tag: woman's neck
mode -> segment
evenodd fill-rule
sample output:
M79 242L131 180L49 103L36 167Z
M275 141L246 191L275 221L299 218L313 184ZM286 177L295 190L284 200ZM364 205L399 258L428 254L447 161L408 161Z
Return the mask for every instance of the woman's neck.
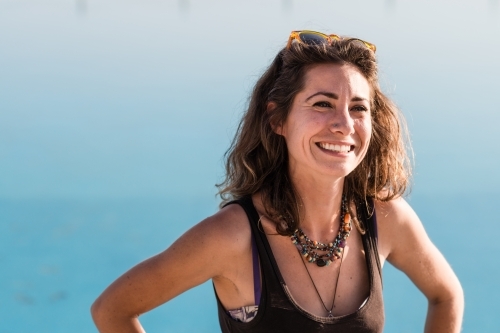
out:
M302 208L300 226L310 239L321 241L331 241L332 237L335 237L338 232L340 223L340 217L344 178L330 179L330 181L324 179L319 179L312 177L295 177L291 176L294 187L300 197Z

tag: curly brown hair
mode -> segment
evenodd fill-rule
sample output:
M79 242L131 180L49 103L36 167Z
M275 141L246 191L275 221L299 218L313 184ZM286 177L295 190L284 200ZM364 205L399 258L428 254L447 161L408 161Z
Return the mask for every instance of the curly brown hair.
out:
M376 57L373 52L360 43L345 39L331 44L311 45L295 43L288 49L282 49L254 87L247 110L242 118L232 143L225 155L226 161L226 175L224 181L217 185L222 199L221 208L229 201L260 192L266 213L270 219L276 222L276 231L282 235L291 235L299 225L301 213L301 199L289 178L288 165L288 152L284 138L274 132L271 124L280 124L285 123L295 97L303 88L305 75L308 69L317 64L331 63L340 65L349 64L358 69L367 80L372 90L371 110L372 124L372 132L369 146L366 155L358 166L344 178L344 194L348 202L358 207L369 198L387 201L404 194L408 186L411 173L411 164L407 153L411 148L405 121L400 111L390 99L382 93L378 81ZM364 228L355 220L357 228L363 233ZM268 103L273 103L274 108L268 109Z

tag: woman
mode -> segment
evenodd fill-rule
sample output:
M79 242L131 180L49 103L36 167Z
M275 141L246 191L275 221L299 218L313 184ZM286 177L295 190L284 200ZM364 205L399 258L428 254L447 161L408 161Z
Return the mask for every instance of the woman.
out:
M222 332L382 332L384 319L382 295L381 267L386 260L408 275L429 301L425 332L459 332L463 308L463 295L459 282L448 264L428 238L416 214L401 197L407 186L409 175L408 160L403 143L404 129L399 111L381 91L378 84L374 45L365 41L308 31L296 31L291 34L287 45L256 84L249 106L227 156L226 179L219 187L223 201L220 211L196 225L165 251L137 265L109 286L92 306L92 315L100 332L143 332L137 316L212 278L217 298Z

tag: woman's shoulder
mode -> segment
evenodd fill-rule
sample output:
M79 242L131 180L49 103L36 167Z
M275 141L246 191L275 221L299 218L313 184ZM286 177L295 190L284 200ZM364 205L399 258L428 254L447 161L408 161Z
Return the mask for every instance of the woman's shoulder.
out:
M192 227L179 238L165 251L161 254L159 262L163 263L161 267L182 267L184 272L194 271L193 274L203 282L207 279L230 274L234 270L235 263L239 263L251 253L251 232L247 217L242 207L236 204L232 204L221 209L213 215L206 218ZM183 266L185 262L191 264L187 266ZM205 264L210 262L210 266Z
M251 235L251 230L248 218L246 213L242 206L236 203L233 203L225 206L213 215L207 218L194 227L205 236L204 238L208 238L217 242L220 246L233 251L244 250L248 249L250 247Z
M404 198L398 197L387 201L374 200L374 204L377 220L377 226L379 238L379 252L385 259L398 248L397 243L406 238L411 234L414 235L423 233L423 227L416 213Z
M406 200L402 197L397 197L387 201L377 200L378 199L373 200L375 209L377 216L377 221L380 223L387 223L398 224L408 222L408 220L412 218L415 213L411 207Z

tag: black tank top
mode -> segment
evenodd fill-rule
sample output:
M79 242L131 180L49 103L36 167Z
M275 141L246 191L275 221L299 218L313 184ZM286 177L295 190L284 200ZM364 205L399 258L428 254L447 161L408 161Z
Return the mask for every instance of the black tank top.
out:
M364 223L366 233L362 237L369 277L370 291L368 298L364 305L354 313L343 316L330 318L317 316L307 312L296 304L289 292L286 283L282 277L265 234L258 229L259 216L250 197L246 197L233 202L241 205L248 217L251 226L252 234L255 239L259 255L262 278L262 294L256 316L248 323L239 322L230 317L216 295L218 307L219 322L223 333L295 333L319 332L352 333L378 333L383 332L384 318L381 271L376 242L377 238L375 213L367 219L366 209L359 209L359 216Z

